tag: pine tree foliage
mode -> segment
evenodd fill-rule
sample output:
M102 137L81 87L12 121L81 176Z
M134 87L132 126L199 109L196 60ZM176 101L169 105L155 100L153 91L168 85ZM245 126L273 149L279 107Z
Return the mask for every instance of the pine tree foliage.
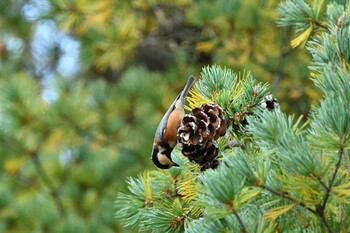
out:
M22 73L18 73L15 77L6 78L6 71L1 72L1 117L0 121L1 181L0 189L1 221L1 229L6 232L42 231L42 229L52 232L111 232L119 230L112 214L114 210L112 203L117 189L124 187L124 178L119 176L123 172L130 175L141 169L142 163L137 160L142 160L144 147L152 133L151 128L144 127L145 121L152 122L153 115L157 110L157 105L149 106L148 104L154 96L144 96L136 86L142 83L144 92L148 94L147 88L151 88L149 80L156 80L161 85L161 76L148 74L143 68L129 70L118 86L111 86L103 80L89 83L81 80L74 80L67 78L57 78L50 88L58 94L54 101L48 102L42 98L41 86L33 79ZM131 144L129 137L135 137L141 130L130 126L131 124L140 126L145 137L139 136L139 145ZM141 106L135 111L129 105L130 96L134 96L135 106ZM146 77L146 80L133 79L129 77ZM119 108L115 106L114 99L119 99ZM120 95L122 89L125 95ZM130 157L130 152L136 156Z
M141 0L128 1L94 0L2 0L0 4L0 204L0 232L128 232L134 229L121 229L113 215L115 194L126 186L135 187L131 196L128 192L119 195L123 203L118 205L120 219L129 226L136 226L146 231L186 231L195 232L241 230L243 224L247 231L266 232L293 228L296 232L301 228L298 223L320 232L324 229L323 220L294 202L255 185L263 183L272 190L291 190L292 184L277 164L281 162L291 164L287 157L277 157L286 150L278 146L281 141L271 141L277 148L257 146L249 127L256 117L267 120L260 112L264 106L275 106L267 86L259 84L271 80L271 90L278 99L282 109L298 114L308 112L310 102L319 96L307 78L309 57L306 49L291 49L289 41L294 37L290 27L276 27L278 1L232 0L228 1L184 0L169 1ZM188 105L188 110L203 103L215 102L221 105L230 124L229 133L218 140L220 166L217 174L208 170L208 177L176 150L174 156L182 167L165 172L152 171L124 182L125 178L153 166L148 158L155 126L183 84L183 78L189 74L197 76L201 67L214 63L234 69L206 67ZM336 117L325 110L347 96L348 85L346 79L348 75L348 8L342 0L329 4L325 0L321 6L312 2L292 1L301 5L303 11L311 15L286 21L313 25L307 48L315 61L310 66L312 78L317 86L328 100L313 109L312 117L330 119ZM299 189L307 194L290 193L315 204L314 195L324 198L324 186L319 190L318 180L308 189L299 182L305 179L305 163L324 164L317 177L322 177L325 185L334 184L324 214L337 232L336 224L347 219L346 205L336 205L340 201L347 202L347 164L342 161L333 182L327 178L333 174L339 145L344 145L343 155L348 153L346 117L340 123L322 120L305 127L297 117L278 126L292 125L294 131L288 131L294 141L310 147L308 153L322 159L299 161L304 176L294 176ZM237 176L243 183L232 181L236 186L215 194L214 181L225 176ZM334 110L344 113L346 102ZM290 151L294 153L304 151L299 146ZM220 85L216 86L211 82L213 75ZM225 204L233 195L235 204ZM224 168L237 166L235 173ZM199 195L209 201L209 205L199 199ZM205 92L206 85L216 94ZM295 37L308 34L300 30ZM326 126L332 128L332 134L327 134ZM151 184L142 188L146 180ZM251 75L242 71L251 69ZM309 176L306 182L315 182ZM123 205L130 202L133 208ZM221 76L228 76L221 83ZM295 171L288 168L288 175ZM293 11L285 11L281 17ZM223 210L217 206L230 207Z
M311 84L307 79L307 70L304 65L308 58L303 51L292 50L288 44L292 34L291 29L280 30L274 26L277 16L276 7L280 1L275 0L271 1L237 0L228 1L224 0L210 2L203 0L178 0L170 2L148 0L122 1L73 0L69 1L50 0L51 5L49 13L45 17L56 22L60 29L78 38L82 44L81 52L84 65L83 70L90 74L92 70L107 79L115 81L128 66L140 63L153 70L179 69L178 75L185 73L197 72L202 66L210 64L219 64L223 66L234 67L236 71L250 69L259 80L272 81L276 94L281 98L300 103L296 105L288 106L306 114L308 107L300 98L308 98L315 99L319 94L310 88ZM297 74L294 65L290 63L290 57L301 62ZM288 80L298 76L293 83L297 88L292 88Z
M296 1L287 1L279 5L278 9L281 14L281 17L279 21L279 26L294 26L296 32L299 33L298 37L292 40L291 43L292 47L296 47L300 45L304 46L308 38L316 27L320 27L325 28L325 26L319 22L320 13L322 9L324 0L313 1L311 6L307 4L304 0L298 0Z
M181 166L166 171L160 170L149 172L129 183L129 193L122 192L118 194L116 202L117 209L116 218L141 231L148 230L156 232L348 232L350 228L349 190L350 186L349 158L350 138L350 65L348 56L349 52L350 12L349 4L341 5L335 2L314 1L311 6L303 0L287 1L281 3L279 7L281 26L294 26L298 35L294 45L307 44L307 50L311 53L313 61L310 67L312 79L323 95L322 100L313 106L308 122L304 125L302 119L287 115L278 108L270 110L263 108L262 103L268 93L268 86L257 83L248 73L239 74L229 69L213 66L203 68L200 78L188 99L188 110L196 107L204 102L214 102L222 107L230 124L229 132L222 138L219 155L221 162L217 168L201 172L176 149L172 154ZM133 213L138 213L132 216L132 222L122 216ZM239 146L228 143L236 140L240 142ZM125 205L125 199L133 200L130 205ZM146 190L138 195L132 190Z

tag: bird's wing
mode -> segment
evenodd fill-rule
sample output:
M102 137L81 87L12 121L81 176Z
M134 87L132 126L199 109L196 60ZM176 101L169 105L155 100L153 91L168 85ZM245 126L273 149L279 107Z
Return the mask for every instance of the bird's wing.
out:
M180 93L178 96L167 111L165 115L163 117L158 126L156 130L155 136L155 140L156 142L160 142L162 139L165 132L167 121L168 123L168 119L171 113L175 108L175 105L177 101L180 97Z
M195 81L196 78L195 77L191 75L188 79L188 80L184 88L177 97L167 111L160 122L157 128L155 135L155 142L158 143L161 141L165 132L168 120L171 113L172 113L176 106L177 101L180 99L182 104L186 103L185 102L185 99L190 89L193 85Z

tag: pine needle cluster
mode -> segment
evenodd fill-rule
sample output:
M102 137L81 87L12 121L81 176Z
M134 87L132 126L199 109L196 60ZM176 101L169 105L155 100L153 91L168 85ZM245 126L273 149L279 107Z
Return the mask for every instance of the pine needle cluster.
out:
M277 107L269 111L263 109L261 104L268 94L268 86L256 82L249 73L238 74L229 69L216 66L203 68L201 76L188 99L188 110L205 103L216 103L222 107L230 124L229 133L223 137L219 145L220 165L215 169L209 169L202 172L175 149L173 155L180 168L173 168L167 171L158 170L144 173L136 178L129 178L129 193L119 192L116 202L116 218L128 226L136 227L139 231L150 230L154 232L313 232L348 232L350 228L350 170L349 166L350 130L350 57L350 6L333 2L326 4L322 1L314 1L311 6L303 0L293 1L287 0L279 5L280 19L279 26L294 26L298 37L292 42L292 46L306 45L313 58L310 68L312 79L323 95L322 101L312 107L308 122L304 125L301 117L288 116ZM236 144L229 143L237 140Z

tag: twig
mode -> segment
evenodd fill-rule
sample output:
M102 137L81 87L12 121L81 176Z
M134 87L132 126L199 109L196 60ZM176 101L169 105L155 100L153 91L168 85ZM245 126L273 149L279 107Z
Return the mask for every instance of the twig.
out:
M319 178L318 176L317 180L320 182L321 186L323 186L327 191L329 188L324 182L321 178Z
M184 218L189 216L193 210L193 207L191 208L183 214L183 216Z
M317 214L316 210L313 209L309 207L304 203L291 196L287 193L285 192L281 192L274 190L271 188L261 184L257 184L256 186L260 188L264 189L274 194L289 200L293 202L307 210L315 214Z
M245 227L243 223L243 222L238 214L235 210L232 204L233 203L230 203L226 204L227 211L228 210L233 213L236 218L241 226L241 232L246 233L248 232Z
M272 68L271 72L274 76L273 80L272 81L272 87L273 89L277 89L279 88L279 84L282 79L284 75L284 68L286 60L289 55L293 50L289 44L289 42L291 39L292 31L290 27L289 27L285 30L283 30L282 40L279 46L279 57L278 61L277 66Z
M330 233L334 233L334 231L328 222L326 218L324 213L324 209L321 208L323 207L318 207L316 213L317 211L317 215L319 216L326 227L328 232Z
M246 149L247 147L245 143L241 141L237 140L230 140L228 143L228 147L232 148L236 147L240 147L242 149Z
M50 190L50 194L55 204L60 216L62 218L66 216L66 211L64 207L63 203L61 199L58 191L55 186L54 186L47 173L38 156L36 152L30 152L31 157L34 164L34 166L40 178L43 182L46 187Z
M233 213L241 226L241 229L243 233L247 233L247 231L243 223L243 222L237 212L233 210Z
M329 31L328 27L317 21L314 21L315 25L320 27L328 31Z
M331 192L333 185L334 181L339 170L343 155L343 148L342 146L339 150L339 156L338 161L336 165L335 170L333 174L329 183L328 189L326 191L325 198L324 196L324 201L322 207L323 212L325 208Z
M344 163L347 170L350 175L350 170L349 161L347 156L343 156Z
M335 168L334 173L333 173L331 178L330 179L329 184L327 187L322 181L321 185L325 187L326 191L323 199L324 199L323 203L322 205L317 207L316 211L318 216L319 216L326 227L328 231L328 232L333 233L334 231L328 222L325 215L325 209L333 187L333 184L338 173L342 159L343 159L343 148L342 146L339 150L338 155L338 160L335 166Z
M113 144L110 140L106 139L100 139L98 138L89 131L91 130L87 130L79 126L75 121L65 114L62 114L61 117L64 121L66 121L68 125L72 126L72 127L77 133L80 137L85 138L85 137L92 141L108 146Z

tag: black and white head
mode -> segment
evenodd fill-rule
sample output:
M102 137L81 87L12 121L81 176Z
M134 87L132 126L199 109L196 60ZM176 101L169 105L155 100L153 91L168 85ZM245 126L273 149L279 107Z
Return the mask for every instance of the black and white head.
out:
M168 145L166 144L161 146L157 145L153 147L152 156L152 160L155 165L159 168L164 169L168 169L172 167L173 166L179 166L179 165L173 162L171 158L171 153L173 149Z

